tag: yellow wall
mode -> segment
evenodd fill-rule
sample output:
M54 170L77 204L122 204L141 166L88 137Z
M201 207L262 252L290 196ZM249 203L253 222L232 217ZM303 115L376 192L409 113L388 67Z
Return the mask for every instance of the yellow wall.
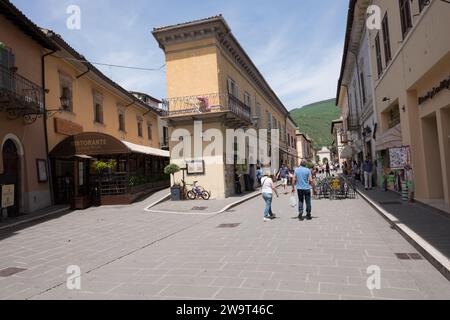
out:
M50 196L48 183L39 183L37 175L36 159L47 159L45 144L44 126L43 117L39 118L36 122L30 125L24 124L23 119L12 120L8 120L6 112L0 112L0 157L4 141L12 136L16 136L18 141L14 140L18 149L23 149L23 155L20 156L20 184L19 188L20 196L20 205L22 213L28 213L46 207L50 205ZM44 53L44 49L30 37L26 35L18 28L2 15L0 15L0 41L12 50L15 55L15 65L17 68L17 74L31 81L40 86L42 82L41 61L41 57Z
M215 39L211 38L202 40L168 46L166 49L166 65L167 87L167 97L169 98L190 96L206 94L214 94L219 92L218 87L218 76L217 51Z
M118 105L125 106L129 105L132 99L123 97L123 94L103 81L96 80L93 74L85 75L78 79L75 77L86 71L76 69L66 60L51 56L46 58L46 87L49 91L46 96L48 109L57 109L61 106L60 97L60 80L59 73L62 72L72 78L73 112L62 112L53 116L74 122L82 126L84 132L101 132L129 142L155 148L159 148L159 134L157 117L154 112L150 112L144 118L145 109L135 104L126 108L125 115L125 127L126 133L119 131L119 123L118 119L119 111ZM94 122L93 90L102 94L103 98L103 124L99 124ZM49 146L50 151L67 136L55 132L54 119L50 117L47 122L48 126ZM138 136L138 124L137 117L143 117L142 127L143 138ZM147 134L147 121L152 122L152 140L150 141Z

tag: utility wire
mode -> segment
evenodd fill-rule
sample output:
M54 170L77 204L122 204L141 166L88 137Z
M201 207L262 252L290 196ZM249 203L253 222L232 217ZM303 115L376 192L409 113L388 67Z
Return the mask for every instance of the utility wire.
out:
M162 69L166 66L165 64L158 68L147 68L128 66L102 63L98 62L94 62L72 58L58 57L58 58L66 60L81 62L86 63L90 63L90 64L103 66L119 68L129 69L147 71L161 71L165 72Z

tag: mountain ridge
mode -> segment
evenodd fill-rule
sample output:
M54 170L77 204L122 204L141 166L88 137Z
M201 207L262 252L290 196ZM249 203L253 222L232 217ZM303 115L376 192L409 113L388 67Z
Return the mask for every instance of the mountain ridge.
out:
M331 134L331 122L339 118L341 115L340 109L336 106L335 99L328 99L309 104L299 108L294 109L289 113L298 126L301 132L305 133L313 139L315 148L330 147L333 141L333 137Z

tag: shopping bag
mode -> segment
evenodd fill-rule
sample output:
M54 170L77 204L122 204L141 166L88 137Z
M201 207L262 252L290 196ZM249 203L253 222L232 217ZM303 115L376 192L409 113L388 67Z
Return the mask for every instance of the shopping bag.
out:
M296 207L297 205L297 199L293 194L290 198L290 206L292 207Z

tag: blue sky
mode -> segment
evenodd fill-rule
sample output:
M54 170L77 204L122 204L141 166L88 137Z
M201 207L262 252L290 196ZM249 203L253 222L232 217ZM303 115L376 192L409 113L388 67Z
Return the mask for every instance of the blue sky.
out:
M164 55L151 34L153 28L212 16L221 13L230 25L233 33L288 109L293 109L313 102L335 97L342 56L348 0L263 0L259 1L253 0L130 0L126 1L110 0L11 0L14 4L39 26L51 29L62 35L65 40L90 61L149 68L161 67L164 63ZM98 67L108 76L127 89L146 92L158 98L165 98L165 75L163 71L147 71L127 70L109 67ZM81 9L81 30L69 30L66 26L66 21L69 16L65 11L69 5L78 5Z

